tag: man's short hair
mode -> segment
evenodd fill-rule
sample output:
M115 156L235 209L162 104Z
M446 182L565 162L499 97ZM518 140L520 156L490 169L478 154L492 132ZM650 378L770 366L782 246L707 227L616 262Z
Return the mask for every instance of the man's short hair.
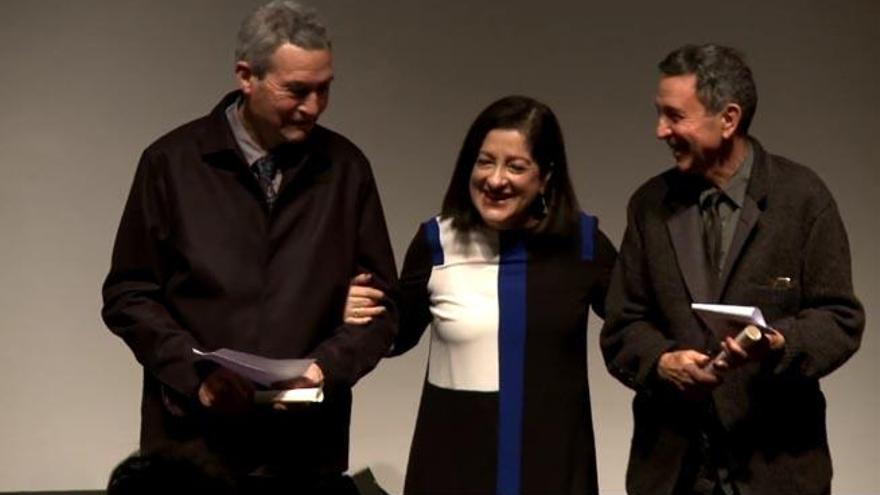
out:
M676 76L692 74L696 75L696 88L698 99L709 112L718 113L729 103L735 103L742 108L742 116L737 129L738 134L746 135L757 107L757 92L751 71L738 51L732 48L715 44L695 45L690 44L680 47L669 54L657 65L663 76Z
M237 44L235 53L236 61L243 61L249 64L253 73L261 79L270 68L270 58L281 45L289 43L307 50L322 50L329 49L331 45L326 28L318 18L314 10L288 0L275 0L258 8L243 21L238 32Z

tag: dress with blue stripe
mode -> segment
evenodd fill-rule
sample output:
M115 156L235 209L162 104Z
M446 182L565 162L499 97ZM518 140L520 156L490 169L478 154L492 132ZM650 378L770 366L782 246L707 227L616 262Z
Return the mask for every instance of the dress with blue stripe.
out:
M464 232L454 228L450 219L433 218L422 224L408 250L401 276L401 327L394 353L402 353L417 344L426 327L431 327L428 366L406 476L404 494L460 494L501 495L598 493L594 444L586 370L586 327L589 308L604 315L603 302L616 254L612 245L598 228L596 218L582 213L570 236L560 237L537 236L527 232L478 229Z

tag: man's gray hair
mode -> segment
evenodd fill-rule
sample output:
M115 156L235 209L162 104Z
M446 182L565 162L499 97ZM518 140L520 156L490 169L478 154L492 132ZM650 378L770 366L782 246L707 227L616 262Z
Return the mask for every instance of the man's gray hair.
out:
M235 55L237 61L247 61L256 77L263 77L270 68L270 58L281 45L290 43L306 50L320 50L329 49L331 45L326 28L318 18L314 10L289 0L275 0L258 8L243 21L239 30Z
M698 99L709 112L718 113L729 103L734 103L740 106L743 112L736 133L746 135L756 110L758 96L752 73L741 54L733 48L712 44L704 45L685 45L673 51L660 62L658 67L664 76L676 76L692 74L696 75L696 88Z

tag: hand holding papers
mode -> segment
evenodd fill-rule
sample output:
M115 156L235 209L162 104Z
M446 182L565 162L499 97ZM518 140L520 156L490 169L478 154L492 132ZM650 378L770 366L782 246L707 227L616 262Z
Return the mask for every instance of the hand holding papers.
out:
M265 387L271 387L276 384L286 382L293 382L303 377L313 364L314 359L271 359L243 352L226 349L221 349L211 352L204 352L193 348L193 352L204 359L214 362L252 381ZM323 402L323 390L319 387L301 388L286 390L271 390L257 391L254 396L255 403L298 402Z
M761 340L763 335L761 331L755 325L748 325L734 338L734 342L747 352L750 348ZM720 368L726 366L730 357L728 350L726 348L721 351L710 361L706 367L708 371L715 372L720 371Z
M271 359L243 352L226 349L221 349L211 352L205 352L192 348L195 354L233 371L244 377L264 386L270 386L275 383L296 379L302 375L314 360L310 359Z
M725 337L735 335L734 341L743 351L747 351L763 339L765 332L777 333L769 328L759 308L751 306L744 306L713 304L703 304L695 303L690 306L702 319L716 335ZM715 372L725 367L732 356L726 347L714 357L705 368L710 371Z

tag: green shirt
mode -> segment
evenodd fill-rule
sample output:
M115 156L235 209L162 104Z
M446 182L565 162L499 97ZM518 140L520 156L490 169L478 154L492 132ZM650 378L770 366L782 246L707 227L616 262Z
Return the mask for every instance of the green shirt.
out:
M747 144L747 149L745 158L735 173L727 183L724 188L710 187L701 192L699 197L704 237L710 224L709 215L709 196L718 191L721 195L718 204L718 213L721 221L722 231L721 254L719 262L719 266L715 267L718 273L722 271L736 228L744 201L753 163L753 154L751 144Z

